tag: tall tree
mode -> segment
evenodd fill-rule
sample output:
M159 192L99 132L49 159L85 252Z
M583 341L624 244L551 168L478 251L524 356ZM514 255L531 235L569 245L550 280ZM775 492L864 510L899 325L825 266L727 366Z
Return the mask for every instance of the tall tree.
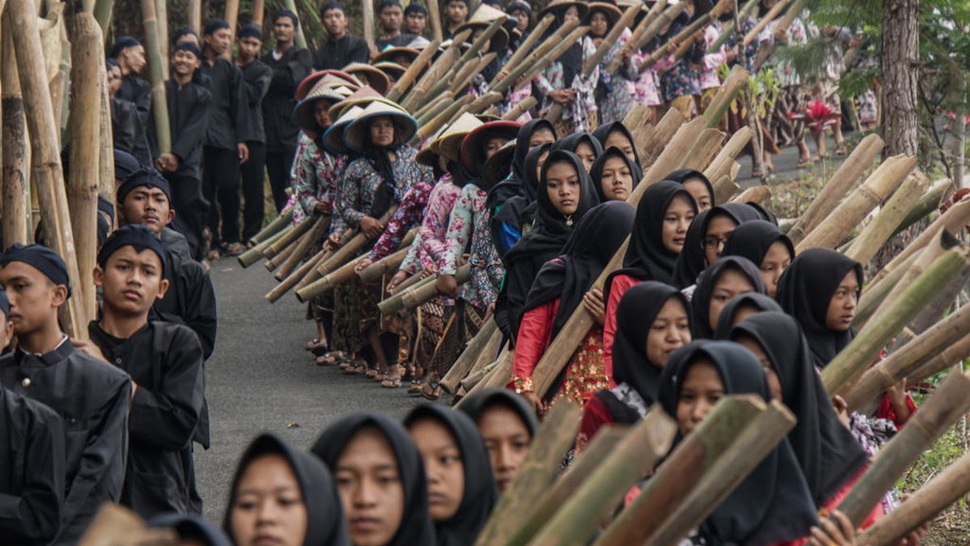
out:
M882 51L881 64L883 76L883 137L886 143L885 153L889 155L904 154L916 156L918 149L918 114L917 89L919 70L919 16L920 0L884 0L883 13Z

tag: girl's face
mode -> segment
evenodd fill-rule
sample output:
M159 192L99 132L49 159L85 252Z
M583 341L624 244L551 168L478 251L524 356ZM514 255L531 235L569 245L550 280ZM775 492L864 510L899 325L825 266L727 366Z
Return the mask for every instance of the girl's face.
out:
M429 488L429 509L432 520L439 522L448 520L456 514L460 506L464 493L464 469L459 446L448 428L434 419L422 419L410 425L409 433L419 450L425 465Z
M664 217L662 231L662 241L665 249L672 253L679 254L682 252L688 229L695 216L694 208L685 196L679 194L671 200Z
M529 20L529 16L525 11L521 10L515 10L510 13L511 16L515 17L517 25L518 30L524 32L528 28Z
M574 165L568 162L558 162L550 166L546 171L546 190L550 201L555 209L564 216L569 216L577 212L579 205L581 190L579 175Z
M374 119L370 125L370 132L371 140L375 146L383 147L392 145L394 141L394 126L390 117L383 116Z
M601 12L594 12L590 18L590 34L594 37L600 38L605 37L609 29L609 23L606 15Z
M645 352L649 361L661 367L665 366L672 352L691 341L691 337L688 313L679 299L670 297L663 306L653 321L647 335Z
M578 9L574 6L570 6L565 12L564 17L564 23L568 23L572 21L579 21L579 13Z
M693 197L697 205L698 212L702 212L713 207L712 198L706 185L700 179L689 179L682 184Z
M492 468L495 474L496 483L500 493L506 490L529 451L532 443L532 438L528 429L525 424L516 412L502 405L495 405L486 410L481 416L478 422L478 428L488 450Z
M738 344L746 348L757 358L764 368L772 398L783 402L781 385L773 363L758 341L749 336L743 335L734 341Z
M716 367L709 361L705 359L697 361L690 366L682 383L676 411L676 418L681 435L686 435L696 429L712 410L715 406L725 395L723 382Z
M744 293L754 292L755 288L749 279L742 273L734 269L725 269L715 282L709 304L709 324L712 330L716 330L718 318L722 310L726 303L735 297Z
M769 296L774 298L776 294L778 281L783 273L789 266L792 260L792 257L787 246L781 241L775 241L769 248L765 255L759 267Z
M629 139L622 131L614 130L609 133L604 143L604 149L614 147L620 150L631 162L636 163L636 157L633 144Z
M342 451L335 468L334 476L347 520L351 542L356 546L382 546L390 542L396 534L403 520L404 510L404 492L396 457L386 438L379 430L368 427L360 430Z
M848 331L855 316L860 290L859 282L855 270L848 273L840 283L830 301L825 319L825 325L827 329L837 332Z
M633 189L634 183L632 173L626 162L622 158L615 156L611 156L605 160L601 174L600 183L604 194L608 200L620 200L625 201L630 195Z
M597 157L596 153L592 145L585 141L582 141L577 147L574 153L581 159L587 172L589 172Z
M313 112L316 123L321 127L325 129L331 126L332 122L329 116L329 110L332 105L331 105L330 101L320 99L314 103L314 108Z
M730 217L725 214L715 214L708 223L703 243L707 265L713 263L721 254L723 250L724 244L729 236L737 226L736 222Z
M555 135L548 127L540 127L531 134L529 141L529 151L544 144L551 144L555 142Z
M253 546L270 542L284 546L298 546L303 544L307 529L307 513L300 486L288 461L278 454L267 454L251 461L245 470L238 484L234 502L231 508L230 525L235 544L242 546Z
M486 159L490 158L508 141L503 137L494 137L488 139L485 145L485 153Z

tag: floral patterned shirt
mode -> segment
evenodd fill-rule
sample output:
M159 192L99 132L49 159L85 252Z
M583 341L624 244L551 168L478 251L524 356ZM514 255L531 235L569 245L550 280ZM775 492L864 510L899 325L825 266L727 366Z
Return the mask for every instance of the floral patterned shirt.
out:
M615 121L622 121L632 106L634 95L634 80L638 79L635 75L626 70L620 70L612 74L604 70L626 45L632 35L630 29L626 27L600 63L600 77L596 93L599 116L599 124L606 124Z
M433 187L423 181L419 181L411 187L402 199L397 210L390 220L367 257L370 261L377 261L393 253L400 248L401 243L407 233L421 222L421 216Z
M588 114L596 111L595 91L599 81L600 68L596 67L588 78L584 78L578 70L573 82L564 82L564 70L561 62L554 62L543 71L535 78L534 83L538 89L544 96L541 112L546 115L554 102L548 94L554 90L569 89L574 89L576 93L575 98L571 104L563 109L562 119L574 119L576 132L591 130L588 124ZM596 49L591 39L585 36L580 40L583 62L594 54Z
M466 288L464 298L482 311L496 301L501 283L505 275L504 265L492 240L490 225L490 215L488 211L483 211L477 218L472 237L469 261L471 268L471 279Z
M463 187L450 215L446 236L447 245L439 263L439 275L455 275L460 264L463 255L469 247L474 227L478 218L484 209L487 193L474 184L470 183Z
M701 65L701 70L698 71L698 82L701 90L714 89L720 87L721 83L718 73L718 68L727 61L726 47L722 44L718 50L712 53L705 53ZM704 48L706 52L717 40L720 34L720 29L718 25L710 25L706 27L704 35Z
M415 244L415 263L408 262L408 266L414 269L405 269L412 274L417 273L419 269L423 269L439 266L448 246L447 234L451 213L463 189L452 183L452 176L446 173L439 180L431 192L421 225L419 229L420 245Z
M650 67L637 74L638 68L650 54L637 50L631 57L630 75L636 75L637 77L634 83L634 89L636 101L650 107L663 105L663 101L661 97L659 76L657 71L662 67L665 69L672 65L672 55L662 59Z
M697 75L690 64L699 64L703 61L704 47L703 42L695 42L683 57L676 59L672 66L663 73L660 79L663 90L663 96L666 101L671 101L679 97L687 95L700 95L700 87L698 83ZM671 25L667 35L672 38L684 29L686 25L678 21ZM665 47L665 44L660 46Z
M307 217L312 215L315 205L320 202L330 201L334 196L339 175L346 163L346 155L335 158L320 148L311 138L301 131L298 141L298 145L291 174L294 202L292 223L297 224Z

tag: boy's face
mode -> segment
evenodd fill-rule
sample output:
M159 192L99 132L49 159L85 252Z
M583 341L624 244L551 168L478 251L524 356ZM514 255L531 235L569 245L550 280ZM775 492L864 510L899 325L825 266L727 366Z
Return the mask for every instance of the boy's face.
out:
M251 59L258 56L262 46L262 42L258 39L254 37L247 37L238 39L239 50L238 48L239 56L247 59Z
M218 56L222 55L230 49L232 38L231 30L225 28L221 28L209 34L205 35L203 39L212 51L212 52Z
M125 196L119 211L125 224L144 224L157 234L173 220L175 212L171 208L168 197L161 189L144 186L140 186L135 188Z
M424 14L419 12L414 12L408 14L405 18L405 26L408 33L419 35L423 33L426 26L426 18Z
M450 23L456 25L464 23L467 19L468 13L468 7L463 1L455 0L446 4L446 15Z
M381 24L385 31L390 33L399 31L402 23L403 16L403 12L401 8L397 6L389 6L380 11L379 16Z
M67 288L62 285L54 285L49 278L36 268L25 263L15 261L0 270L0 282L6 290L11 308L10 314L6 318L13 328L13 332L18 335L29 334L37 331L48 323L52 318L56 318L58 308L67 301Z
M162 265L160 257L149 248L139 252L131 245L116 250L108 259L104 268L96 267L94 271L94 280L96 285L102 287L105 310L130 316L136 316L146 314L156 300L164 297L170 282L162 277Z
M274 35L278 43L291 43L296 35L296 27L292 19L289 17L283 16L285 17L280 17L274 21Z
M336 37L343 36L347 27L347 20L343 11L339 9L331 9L324 12L323 19L323 23L325 28L330 35Z
M183 50L176 50L172 58L172 70L177 75L191 77L200 66L201 62L193 53Z

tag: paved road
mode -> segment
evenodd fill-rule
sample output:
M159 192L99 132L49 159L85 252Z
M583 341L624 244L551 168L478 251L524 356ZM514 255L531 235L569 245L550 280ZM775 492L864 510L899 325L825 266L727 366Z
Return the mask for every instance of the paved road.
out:
M205 515L211 521L220 523L227 499L228 487L238 458L250 440L261 431L272 432L300 447L309 447L322 430L339 415L354 411L380 411L399 419L422 399L408 398L403 389L389 390L359 376L346 376L333 367L317 367L303 346L313 332L312 323L304 320L305 308L291 294L271 306L263 297L276 283L261 263L242 270L234 259L224 259L213 264L212 276L219 305L219 330L215 354L207 364L207 391L212 423L212 446L209 451L196 451L198 485L205 502Z

